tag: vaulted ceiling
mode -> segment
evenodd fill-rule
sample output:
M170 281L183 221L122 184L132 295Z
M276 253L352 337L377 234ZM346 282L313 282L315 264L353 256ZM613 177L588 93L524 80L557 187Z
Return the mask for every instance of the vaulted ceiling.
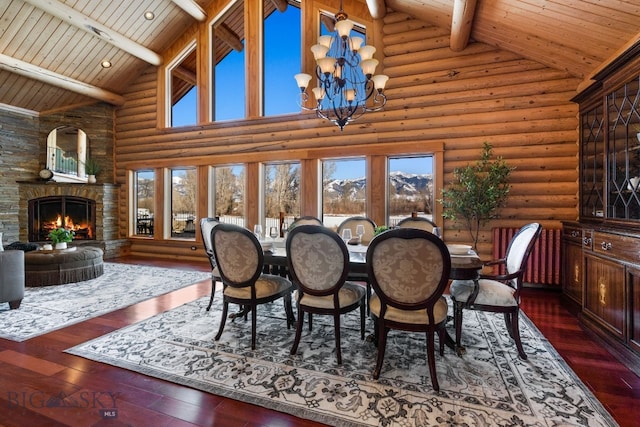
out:
M204 19L215 0L0 0L0 108L36 114L58 111L101 100L117 105L124 101L121 95L136 76L150 64L159 65L163 63L162 53L193 24ZM554 68L565 70L579 78L587 79L599 67L619 54L640 39L640 0L344 0L366 2L372 17L383 19L388 8L451 30L451 49L460 50L475 41L493 45ZM101 67L102 60L111 61L111 68ZM145 12L153 12L154 19L145 19ZM276 4L279 0L264 0Z

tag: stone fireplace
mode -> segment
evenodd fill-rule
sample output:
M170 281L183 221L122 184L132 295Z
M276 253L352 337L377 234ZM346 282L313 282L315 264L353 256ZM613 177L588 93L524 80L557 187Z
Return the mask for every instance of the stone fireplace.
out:
M40 198L29 200L28 211L28 241L35 242L49 240L48 236L51 231L58 228L63 228L73 231L75 240L95 240L95 223L96 201L88 198L68 196L48 196Z
M110 184L86 184L46 182L19 182L19 188L20 196L18 209L20 224L20 241L29 241L42 243L47 240L47 228L53 226L50 222L60 223L69 228L73 227L77 229L73 244L89 244L101 247L105 252L105 258L119 256L121 249L126 239L119 239L118 200L119 185ZM70 220L73 225L65 223Z

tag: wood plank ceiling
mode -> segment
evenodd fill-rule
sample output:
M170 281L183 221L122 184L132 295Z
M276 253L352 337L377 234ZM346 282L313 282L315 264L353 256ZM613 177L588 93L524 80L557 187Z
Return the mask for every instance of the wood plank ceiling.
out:
M217 0L0 0L0 108L38 114L67 109L101 100L117 105L124 101L120 95L148 64L159 65L162 61L162 52L188 28L206 17L206 10ZM462 50L470 42L476 41L496 46L581 78L588 78L600 65L616 55L640 38L640 0L344 0L366 2L373 17L382 19L387 8L451 30L451 49ZM101 67L102 60L109 60L113 67L106 69ZM156 16L153 20L145 19L144 14L150 10Z

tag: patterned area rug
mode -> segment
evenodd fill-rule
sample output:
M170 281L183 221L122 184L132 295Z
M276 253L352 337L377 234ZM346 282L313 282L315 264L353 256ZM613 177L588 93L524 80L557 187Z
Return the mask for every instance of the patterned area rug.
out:
M213 393L336 426L570 426L616 426L615 422L528 319L523 318L523 340L529 359L523 362L505 331L503 317L479 312L465 312L464 342L467 352L461 359L446 347L444 357L437 356L437 371L441 392L432 391L426 361L424 335L391 331L383 370L379 381L372 380L371 373L375 363L376 349L372 343L360 341L357 311L343 317L343 366L336 365L332 325L327 316L315 316L313 331L309 332L306 324L297 356L289 355L295 331L286 329L282 301L258 307L258 334L256 351L250 350L250 321L228 321L220 341L214 341L220 317L220 302L209 312L204 311L209 298L203 298L67 350L70 353Z
M25 296L19 309L9 310L8 304L3 304L0 310L0 337L16 341L23 341L133 304L186 286L211 277L210 273L115 263L104 263L104 275L95 279L62 285L32 288L26 288Z

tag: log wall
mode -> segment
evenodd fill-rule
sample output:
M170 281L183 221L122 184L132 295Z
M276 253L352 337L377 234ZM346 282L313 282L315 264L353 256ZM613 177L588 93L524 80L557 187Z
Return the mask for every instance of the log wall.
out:
M485 141L493 145L495 153L517 168L512 175L512 189L508 204L501 212L500 226L515 227L533 221L541 222L544 227L560 227L560 221L577 219L577 118L578 108L570 102L580 81L569 74L480 43L472 43L460 53L449 50L449 33L403 14L390 12L376 27L381 28L385 71L390 77L387 93L389 100L384 111L366 115L340 132L338 128L309 114L299 114L274 118L261 118L176 129L158 129L157 78L156 68L149 67L125 95L128 102L116 111L115 182L126 188L128 171L137 168L206 165L236 161L248 162L248 175L259 161L296 158L309 160L302 163L312 165L315 158L336 156L352 153L367 153L372 164L381 164L379 159L388 152L417 152L421 150L443 150L442 173L445 184L451 180L453 169L477 160ZM202 256L199 235L197 243L132 238L132 252L140 255L152 253L180 257ZM456 222L446 221L444 238L449 242L469 242L469 236ZM480 251L484 258L490 258L493 222L486 225L480 237ZM127 236L128 194L122 190L120 206L121 237ZM383 200L370 201L370 216L379 221ZM305 203L303 214L314 214L314 202ZM257 218L257 212L247 212L248 221Z

